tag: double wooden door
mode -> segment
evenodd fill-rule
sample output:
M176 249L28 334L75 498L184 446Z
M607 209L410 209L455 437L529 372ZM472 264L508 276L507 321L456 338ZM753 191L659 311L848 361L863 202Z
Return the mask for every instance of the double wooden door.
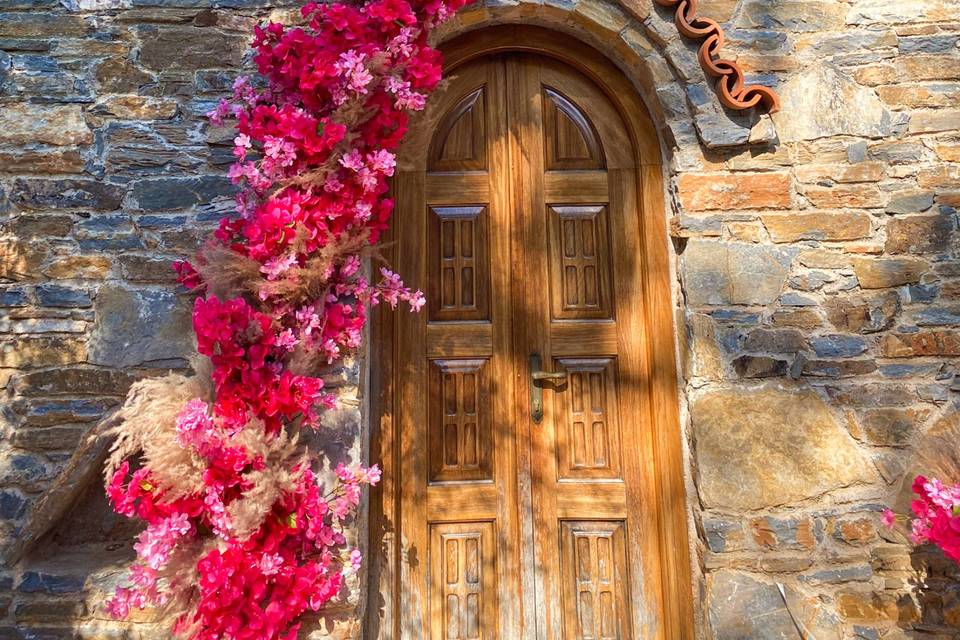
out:
M609 100L590 79L549 57L507 52L464 63L413 130L395 179L397 226L396 264L409 283L424 289L429 303L421 314L403 314L396 326L395 415L399 452L399 626L401 638L414 640L623 639L646 637L658 605L645 577L647 536L656 536L657 519L647 500L651 484L645 350L635 151L625 126Z

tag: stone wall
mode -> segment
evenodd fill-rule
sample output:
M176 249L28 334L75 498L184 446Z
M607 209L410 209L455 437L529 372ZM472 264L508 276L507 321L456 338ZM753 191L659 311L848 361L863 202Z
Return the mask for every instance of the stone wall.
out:
M450 31L501 21L532 20L578 34L608 53L639 86L661 128L670 185L668 199L677 276L677 327L683 378L678 386L689 451L689 500L699 633L705 638L940 639L960 637L960 573L935 552L910 549L901 535L878 527L883 504L906 504L903 486L928 435L959 427L960 271L956 208L960 201L960 3L954 0L701 0L700 11L725 25L727 54L748 71L748 80L778 87L784 108L772 118L725 111L696 62L696 46L680 38L667 12L641 1L549 0L542 4L499 0L465 12ZM185 303L173 288L169 260L188 254L231 205L225 171L231 159L228 134L206 128L201 116L227 89L246 60L246 35L257 18L286 16L291 2L258 0L5 0L0 17L0 385L5 385L0 463L0 537L12 538L90 425L120 400L131 380L181 366L191 344ZM99 591L117 578L116 563L129 557L130 529L109 515L95 486L31 558L0 574L0 638L85 638L166 637L146 620L125 632L96 610ZM338 376L353 404L339 417L335 449L357 455L357 368Z

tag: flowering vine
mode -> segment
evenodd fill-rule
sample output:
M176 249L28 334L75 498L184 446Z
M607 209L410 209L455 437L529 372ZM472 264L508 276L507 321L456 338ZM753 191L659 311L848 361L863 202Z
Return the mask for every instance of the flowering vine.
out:
M116 512L145 521L127 583L108 602L109 613L122 619L134 608L165 607L172 613L174 635L199 640L296 638L301 616L335 598L361 561L360 551L348 548L343 525L355 514L363 485L379 481L379 468L337 465L333 487L323 489L316 462L297 439L303 429L320 429L319 410L336 404L317 372L360 346L368 307L384 302L395 308L401 301L417 312L424 304L423 293L409 289L385 266L373 280L363 273L362 257L372 255L394 207L386 195L395 164L394 151L407 130L408 111L421 109L441 78L441 55L426 42L429 31L452 15L466 0L369 0L361 5L308 3L302 9L303 24L293 27L272 23L255 29L254 60L266 83L262 88L243 77L234 84L234 95L208 114L213 125L234 124L236 132L230 178L238 186L237 215L225 218L194 261L175 264L179 282L198 293L192 316L199 356L196 376L172 375L135 384L120 412L115 442L105 472L107 495Z
M919 474L914 480L912 490L918 497L911 502L913 517L910 521L910 539L915 544L932 544L940 548L947 557L960 565L960 484L946 485L936 478L931 479ZM883 523L889 527L893 527L898 517L892 510L886 508L882 517Z

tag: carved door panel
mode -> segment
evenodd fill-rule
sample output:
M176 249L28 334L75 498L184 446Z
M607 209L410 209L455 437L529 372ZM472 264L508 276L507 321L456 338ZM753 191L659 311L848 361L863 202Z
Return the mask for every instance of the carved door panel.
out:
M441 98L432 103L405 146L426 151L426 158L401 159L395 181L397 201L397 266L409 283L425 289L429 303L421 314L402 314L396 332L396 431L399 448L400 516L399 630L402 638L438 640L549 638L608 640L644 637L645 619L656 612L644 585L639 536L656 530L656 520L642 510L642 470L650 444L644 441L644 336L640 266L630 239L639 238L634 148L616 110L588 78L546 57L514 53L484 58L459 66Z

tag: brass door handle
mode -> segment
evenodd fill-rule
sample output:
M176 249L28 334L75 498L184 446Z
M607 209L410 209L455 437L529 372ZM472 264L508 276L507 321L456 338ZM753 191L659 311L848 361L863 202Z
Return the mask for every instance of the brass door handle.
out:
M568 375L566 372L549 372L541 370L542 364L542 359L539 353L534 353L530 355L529 361L531 381L530 384L530 407L531 417L534 423L538 424L542 421L543 415L543 408L542 389L541 382L545 380L554 381L565 381Z
M566 372L555 372L537 371L532 372L532 378L535 380L557 380L566 379L568 375Z

